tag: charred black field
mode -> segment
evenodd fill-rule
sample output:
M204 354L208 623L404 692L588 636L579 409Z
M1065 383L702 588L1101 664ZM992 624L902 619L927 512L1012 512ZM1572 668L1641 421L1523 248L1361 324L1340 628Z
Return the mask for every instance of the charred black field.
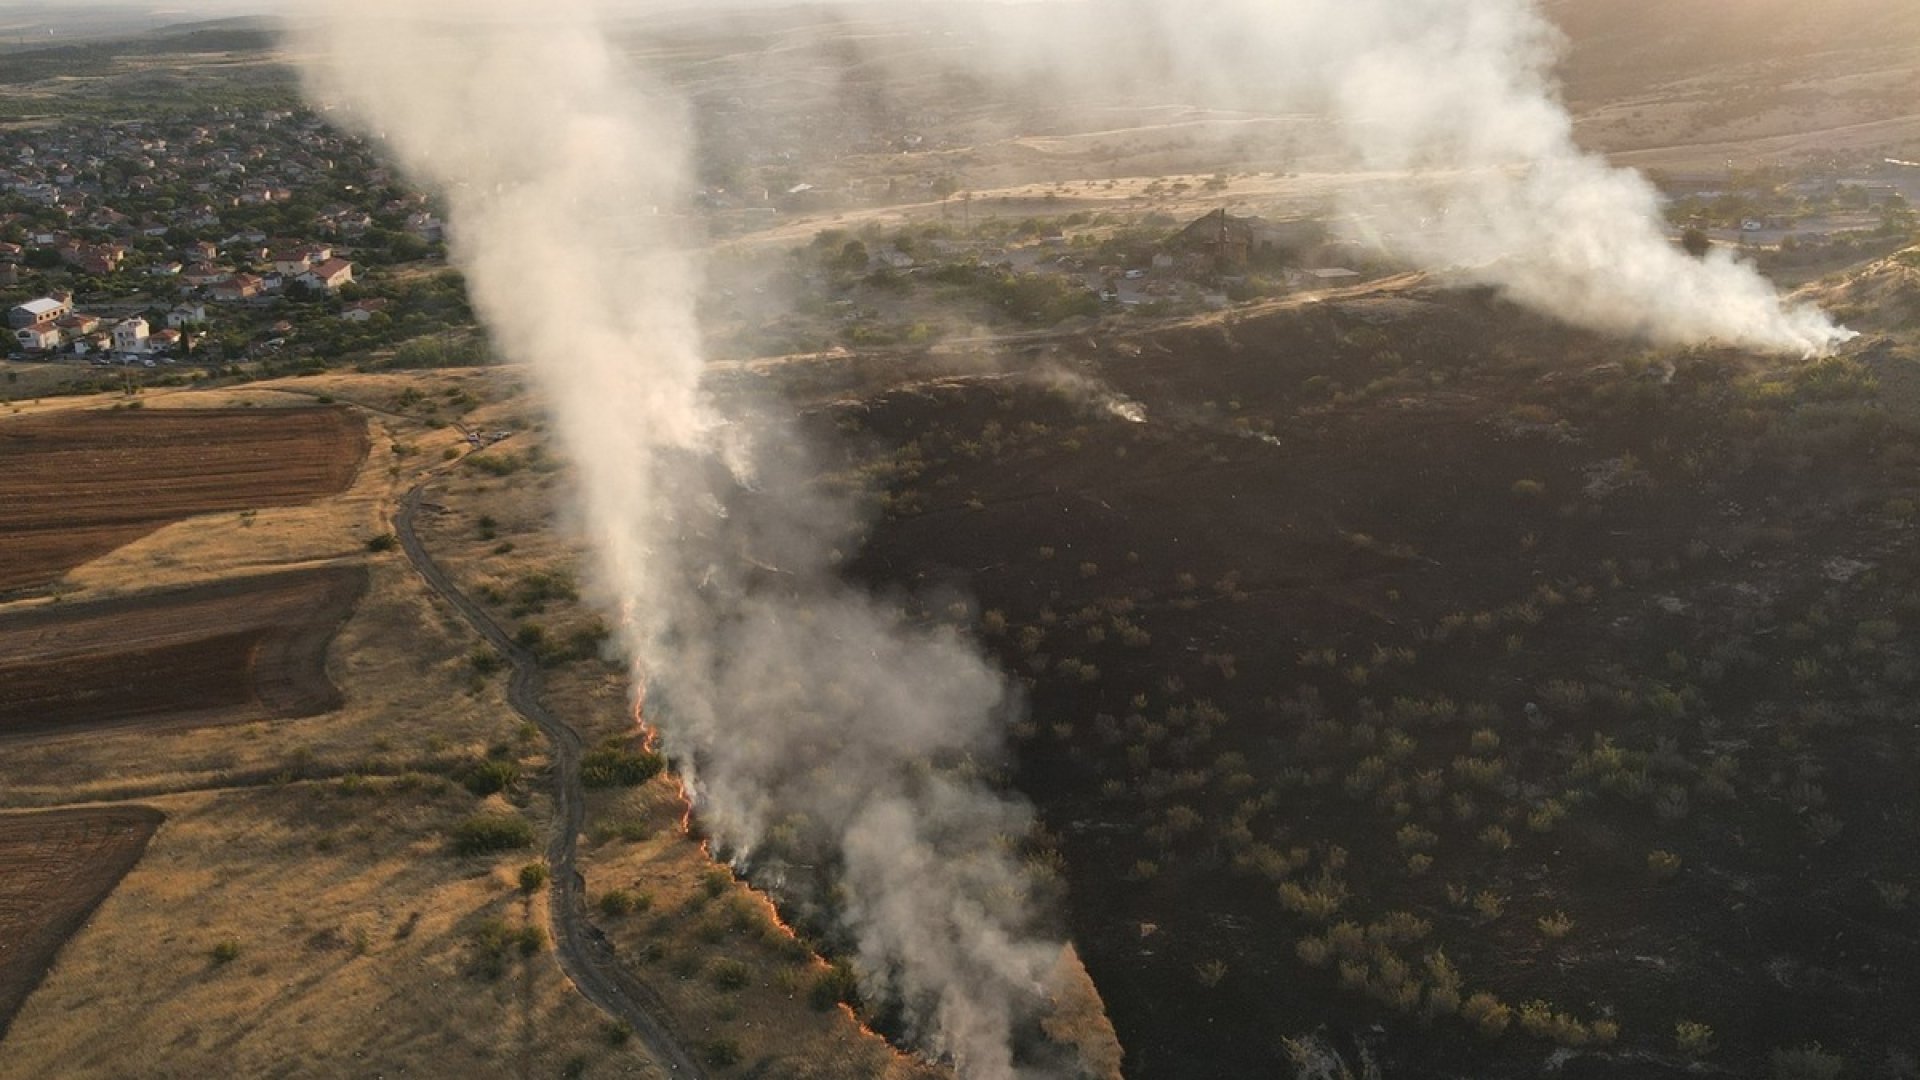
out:
M999 371L873 389L800 367L767 369L790 393L813 401L822 438L847 449L821 482L872 498L872 529L853 574L907 600L913 616L976 634L1028 691L1029 710L1014 734L1010 780L1040 806L1051 842L1033 868L1066 879L1071 927L1125 1044L1129 1077L1284 1075L1289 1064L1376 1062L1387 1076L1682 1076L1704 1059L1733 1076L1851 1062L1850 1075L1911 1075L1920 992L1920 932L1910 854L1920 840L1920 717L1912 703L1920 565L1910 540L1920 494L1920 418L1912 354L1887 337L1863 339L1838 358L1783 363L1720 350L1660 351L1565 329L1481 294L1411 289L1121 335L1062 335L999 358Z

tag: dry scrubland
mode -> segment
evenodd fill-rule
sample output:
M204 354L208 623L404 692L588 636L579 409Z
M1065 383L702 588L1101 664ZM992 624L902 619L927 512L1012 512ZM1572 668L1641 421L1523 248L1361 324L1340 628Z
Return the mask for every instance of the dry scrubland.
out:
M234 574L255 586L280 580L266 571L308 567L292 577L368 576L367 592L326 653L325 673L345 707L305 719L273 719L272 703L247 683L255 664L221 666L219 651L188 646L167 671L231 698L218 726L184 730L180 715L150 709L102 731L11 736L0 759L0 808L132 800L167 814L146 855L61 954L0 1045L0 1075L360 1075L377 1072L555 1075L646 1075L648 1066L564 980L545 943L543 896L521 894L516 877L530 852L453 855L449 838L463 822L490 809L543 827L549 813L537 782L513 793L518 806L479 797L450 777L495 747L511 747L531 774L542 767L541 746L505 705L499 685L471 678L468 627L432 600L399 554L369 553L399 492L461 440L454 432L372 415L368 463L344 495L293 507L231 505L177 522L69 573L50 586L56 600L28 599L0 608L0 629L50 646L34 626L71 636L81 624L61 625L123 607L152 620L156 636L182 632L141 593L157 586L188 587L185 597L217 622L220 609L205 584ZM377 399L449 380L357 378L242 390L143 394L144 409L104 417L113 425L227 407L241 430L316 413L314 397L351 390ZM112 647L105 631L58 658L71 663ZM258 606L229 629L266 620ZM33 855L8 873L26 882ZM88 403L62 402L63 418Z
M558 523L564 476L544 451L534 408L510 371L340 375L214 391L147 392L141 410L98 416L115 427L185 416L260 430L329 402L369 419L367 463L342 495L286 508L231 505L173 522L59 577L42 594L0 608L0 633L24 645L6 671L15 730L0 761L0 809L133 801L167 815L148 852L60 957L0 1045L0 1074L116 1075L164 1050L150 1075L361 1075L368 1071L528 1075L653 1075L635 1040L572 990L550 956L544 887L524 877L551 817L545 741L506 706L502 662L380 540L400 493L431 476L420 529L430 549L544 662L548 704L618 768L640 757L620 666L601 657L606 630L579 595L576 550ZM627 895L594 910L622 956L668 999L676 1028L719 1075L910 1077L938 1074L899 1055L838 1006L841 977L769 922L771 910L680 831L685 801L668 777L594 793L582 858L590 899ZM299 637L318 677L294 708L273 693L286 681L258 639L223 650L230 636ZM523 821L489 852L458 856L455 837L476 821ZM84 428L83 403L65 402L6 421ZM469 460L453 420L515 436ZM360 597L344 625L330 625L319 595ZM62 696L53 677L79 667L87 690ZM156 661L169 663L167 680L133 678ZM99 724L102 703L119 710L115 722Z

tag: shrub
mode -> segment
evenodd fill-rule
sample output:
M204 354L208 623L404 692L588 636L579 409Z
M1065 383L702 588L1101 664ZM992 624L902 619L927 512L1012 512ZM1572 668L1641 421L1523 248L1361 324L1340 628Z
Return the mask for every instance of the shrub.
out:
M827 1011L842 1003L852 1005L858 1002L858 980L852 968L844 962L835 962L818 976L809 990L809 1004L817 1011Z
M1649 853L1647 863L1649 872L1656 880L1663 881L1670 880L1678 875L1683 865L1681 857L1673 853L1662 850L1656 850Z
M1318 968L1325 968L1332 962L1334 955L1334 948L1328 938L1318 935L1309 935L1299 940L1296 945L1296 954L1301 961L1311 967Z
M1490 1038L1497 1037L1505 1032L1512 1020L1512 1009L1488 993L1482 992L1471 995L1460 1006L1460 1015L1471 1024L1483 1035Z
M223 966L232 962L240 956L241 949L237 941L230 939L225 939L214 945L209 953L212 963L217 966Z
M1541 933L1546 937L1552 940L1558 940L1567 936L1574 929L1575 921L1562 912L1556 912L1551 915L1538 919L1536 924Z
M453 846L456 853L462 855L484 854L525 848L532 845L534 838L533 826L521 817L508 814L490 813L473 816L460 823L453 832Z
M738 1043L730 1038L718 1038L708 1042L704 1049L704 1058L711 1065L718 1067L728 1067L739 1063L743 1058L743 1053Z
M371 552L379 553L393 551L399 546L398 538L394 533L388 532L373 537L366 541L366 547Z
M733 960L726 960L716 965L712 976L715 986L724 991L736 991L745 987L750 982L750 969L743 963Z
M1774 1049L1770 1056L1770 1075L1773 1080L1834 1080L1841 1075L1846 1063L1842 1057L1825 1053L1819 1045L1813 1044L1795 1049Z
M610 917L622 917L646 910L651 904L651 897L644 893L637 894L622 888L615 888L602 894L597 901L597 905L602 913Z
M480 762L472 763L460 769L456 778L471 794L483 797L505 790L519 779L520 771L518 763L510 760L490 759Z
M496 918L484 920L477 925L472 936L476 947L474 975L489 979L498 978L505 971L509 954L517 950L522 956L532 956L544 948L546 941L544 932L538 927L529 925L515 929L502 920Z
M665 758L656 751L632 751L625 748L620 739L615 738L587 753L582 760L581 777L583 785L590 789L637 786L659 775L665 768Z
M1712 1052L1716 1046L1713 1029L1706 1024L1693 1021L1680 1021L1675 1024L1675 1042L1678 1049L1689 1057L1700 1058Z
M533 862L522 867L518 875L519 888L529 894L537 892L548 884L550 877L550 870L544 862Z

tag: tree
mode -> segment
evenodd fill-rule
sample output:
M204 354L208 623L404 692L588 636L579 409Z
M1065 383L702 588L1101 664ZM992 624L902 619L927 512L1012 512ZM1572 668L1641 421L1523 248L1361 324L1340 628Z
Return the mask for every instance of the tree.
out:
M1712 248L1713 244L1710 238L1703 230L1697 227L1689 227L1682 233L1681 244L1686 252L1696 258L1704 258Z

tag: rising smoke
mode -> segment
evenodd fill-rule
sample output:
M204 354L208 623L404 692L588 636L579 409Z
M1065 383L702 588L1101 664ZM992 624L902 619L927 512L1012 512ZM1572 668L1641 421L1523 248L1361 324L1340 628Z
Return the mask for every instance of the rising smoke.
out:
M952 1058L967 1077L1013 1078L1017 1035L1038 1014L1064 943L1041 932L1015 844L1030 829L1029 807L995 793L982 778L996 767L1010 696L1000 677L954 633L909 628L890 609L839 584L832 567L850 516L809 492L805 469L778 422L705 397L693 300L700 274L678 214L689 203L688 128L676 98L623 69L584 5L546 0L494 0L448 18L433 0L341 3L295 40L313 92L373 135L449 201L455 256L501 352L533 367L579 479L582 514L605 603L619 612L638 683L722 850L787 875L801 903L830 895L808 881L822 871L839 886L835 907L856 951L866 993L895 1004L912 1038Z
M1824 354L1853 336L1811 306L1784 303L1764 277L1723 248L1696 260L1669 241L1658 191L1646 178L1580 149L1552 72L1567 42L1530 0L1213 0L1091 0L1085 3L950 8L951 32L970 41L964 64L1025 85L1032 100L1138 100L1146 87L1156 100L1206 105L1267 118L1312 117L1312 134L1294 151L1346 176L1338 200L1366 241L1414 264L1458 280L1495 286L1522 304L1577 325L1679 345L1709 341L1779 353Z
M1015 848L1032 814L993 786L1006 714L1019 707L1002 679L957 635L914 627L837 578L837 553L850 544L850 513L810 489L805 463L776 413L707 395L694 305L702 271L689 218L693 134L682 97L621 62L588 0L333 0L292 38L312 94L374 137L449 202L455 255L500 352L534 370L578 476L580 520L593 548L600 599L623 616L624 644L670 752L684 767L706 824L722 846L846 929L869 994L896 1003L912 1036L988 1080L1023 1075L1014 1047L1039 1010L1062 943L1045 931ZM1346 164L1371 171L1392 197L1353 196L1384 242L1423 265L1498 285L1520 301L1578 323L1673 341L1719 340L1771 350L1823 352L1845 337L1815 310L1785 306L1758 274L1724 256L1693 261L1665 240L1653 187L1578 150L1548 78L1557 38L1526 0L1220 0L1208 3L1108 0L1085 5L982 6L952 14L971 69L1027 87L1110 87L1114 71L1216 104L1320 114Z

